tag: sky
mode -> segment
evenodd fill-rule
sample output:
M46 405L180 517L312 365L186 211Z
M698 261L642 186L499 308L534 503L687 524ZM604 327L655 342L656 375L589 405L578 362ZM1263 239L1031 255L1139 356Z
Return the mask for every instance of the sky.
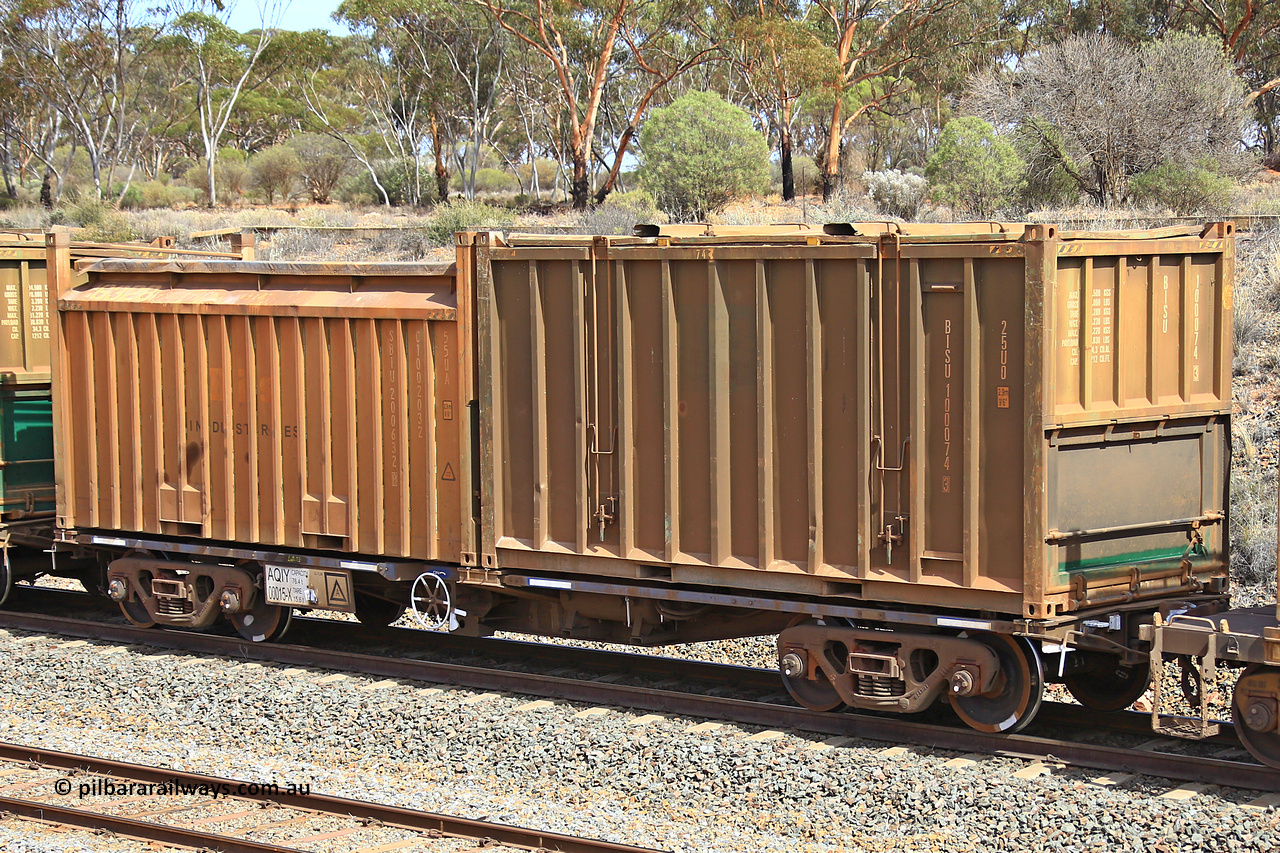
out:
M341 0L281 0L282 4L288 4L281 17L279 27L283 29L302 31L314 29L324 29L339 34L348 34L347 28L333 21L331 16ZM245 31L258 28L261 24L261 2L257 0L237 0L228 21L229 25L238 30Z

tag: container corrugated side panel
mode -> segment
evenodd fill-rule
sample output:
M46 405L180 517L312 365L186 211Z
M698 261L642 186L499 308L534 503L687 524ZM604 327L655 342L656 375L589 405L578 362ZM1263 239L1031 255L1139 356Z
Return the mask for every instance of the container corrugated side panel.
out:
M1233 267L1232 241L1221 239L1171 239L1167 240L1082 240L1061 242L1049 314L1052 394L1045 421L1052 425L1227 411L1230 407L1231 322L1230 271Z
M45 251L42 243L16 245L0 244L0 383L47 383L50 379L50 336Z
M1230 445L1229 419L1234 242L1227 235L1161 240L1090 239L1062 243L1056 254L1056 277L1047 301L1045 386L1052 390L1046 397L1046 521L1050 531L1076 531L1131 526L1131 532L1053 540L1046 550L1044 593L1066 595L1074 606L1124 595L1137 585L1150 589L1177 585L1184 556L1200 579L1225 573L1230 536L1226 522L1201 525L1202 544L1192 549L1185 529L1154 533L1152 524L1227 512Z
M996 244L971 242L902 244L884 258L882 283L884 347L878 347L875 358L884 364L883 390L873 400L887 436L895 439L887 467L901 459L905 472L885 472L884 517L904 538L890 553L885 547L873 547L867 597L940 603L942 595L958 606L1022 609L1019 601L1028 592L1023 558L1027 529L1035 529L1038 505L1029 492L1026 420L1037 412L1034 377L1027 377L1028 329L1038 328L1038 303L1028 299L1028 245L1009 241Z
M485 436L492 443L493 541L503 565L590 571L579 555L673 566L673 578L710 583L728 568L758 572L753 584L769 587L772 573L851 581L864 573L871 536L867 501L871 446L867 397L870 380L870 268L874 246L598 246L482 247L479 303L489 315L481 320L481 368Z
M185 274L170 288L169 272L104 273L64 297L60 306L61 337L65 353L68 422L65 525L423 559L456 560L459 546L456 326L451 277L405 278L338 268L322 276L276 276L259 292L254 274Z

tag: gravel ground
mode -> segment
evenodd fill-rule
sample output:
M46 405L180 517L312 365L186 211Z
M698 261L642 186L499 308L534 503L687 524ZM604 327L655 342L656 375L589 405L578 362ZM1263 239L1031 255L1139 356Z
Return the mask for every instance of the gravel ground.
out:
M956 754L909 750L891 758L880 744L855 742L826 748L812 737L791 733L752 738L759 730L733 725L690 732L699 719L647 719L619 709L579 716L583 706L537 703L518 697L258 665L0 632L0 651L9 663L0 689L0 739L170 766L255 781L306 782L323 792L676 850L826 851L831 850L1271 850L1280 845L1280 812L1239 808L1255 794L1214 787L1186 800L1159 798L1171 783L1141 778L1110 788L1090 784L1090 772L1070 770L1021 779L1026 762L992 758L967 767L948 766ZM41 844L45 834L0 821L0 841L9 849L84 849Z

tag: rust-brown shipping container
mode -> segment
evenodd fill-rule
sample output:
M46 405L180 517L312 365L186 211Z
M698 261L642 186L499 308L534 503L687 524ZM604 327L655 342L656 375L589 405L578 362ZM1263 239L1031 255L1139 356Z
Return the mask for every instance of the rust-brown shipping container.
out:
M475 241L482 565L505 570L704 586L785 596L826 596L1045 618L1092 607L1224 589L1226 581L1233 241L1230 226L1107 234L1063 233L1051 225L830 226L825 233L691 236L682 230L641 239L477 236Z
M384 625L409 606L425 626L481 633L503 630L653 644L776 633L786 689L806 707L921 711L945 693L964 721L984 731L1017 731L1035 717L1046 680L1059 680L1090 708L1123 708L1147 686L1143 629L1163 612L1223 602L1227 581L1232 226L1098 234L1006 223L924 226L872 223L756 229L658 228L633 238L459 235L454 265L105 260L92 265L79 285L57 278L54 375L60 541L110 552L106 589L135 623L206 627L223 614L251 641L279 638L296 607L338 609Z
M56 366L55 422L58 439L58 522L63 526L288 548L458 562L463 519L460 505L459 354L453 267L446 265L401 264L363 265L211 261L106 261L88 268L86 282L63 293L59 305L60 359Z

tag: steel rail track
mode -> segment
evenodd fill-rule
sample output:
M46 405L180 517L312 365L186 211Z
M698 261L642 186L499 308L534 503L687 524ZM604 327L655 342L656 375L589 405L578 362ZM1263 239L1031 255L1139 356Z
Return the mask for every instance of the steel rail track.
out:
M793 705L776 670L647 654L578 647L523 640L467 637L407 628L379 627L315 617L295 616L290 638L304 640L307 646L328 645L330 651L361 649L377 656L392 656L399 653L411 658L426 651L458 657L464 665L475 666L466 659L497 661L516 666L535 664L542 673L553 667L571 668L580 673L598 672L600 677L623 675L640 679L655 679L659 688L676 681L686 687L693 685L732 686L738 693L756 693L761 701L779 700L786 705ZM1140 736L1146 742L1154 738L1149 714L1126 711L1103 713L1072 704L1045 701L1033 728L1061 727L1069 729ZM88 593L46 588L23 589L24 612L31 612L31 605L38 605L47 615L54 616L64 607L81 618L88 607L120 623L118 607ZM1224 746L1240 746L1229 721L1218 721L1225 732L1205 740ZM579 680L590 680L589 674L574 676Z
M566 853L657 853L654 849L494 823L321 794L297 794L273 789L262 794L234 793L225 799L267 804L312 815L342 817L423 833L425 838L448 837L495 841L511 846ZM158 823L44 802L0 796L0 809L25 818L92 829L103 829L133 838L228 853L281 853L299 848L210 833L186 827ZM177 781L192 788L207 786L212 790L242 790L239 786L250 783L225 778L50 750L20 744L0 743L0 761L142 783L160 785Z
M1109 772L1124 772L1238 788L1280 793L1280 772L1258 764L1094 744L1026 734L1004 735L982 733L965 727L936 725L894 716L824 713L786 705L525 672L331 650L285 644L253 644L239 638L153 629L31 614L0 612L0 627L287 664L358 672L366 675L460 685L467 688L512 693L719 720L830 735L909 744L933 748L1057 762ZM1079 709L1071 708L1073 717L1085 719Z

